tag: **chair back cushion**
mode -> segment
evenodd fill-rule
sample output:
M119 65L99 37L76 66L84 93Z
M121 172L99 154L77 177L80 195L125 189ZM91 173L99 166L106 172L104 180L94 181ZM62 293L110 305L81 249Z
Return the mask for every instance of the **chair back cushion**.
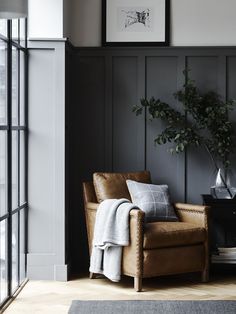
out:
M142 171L140 172L117 173L94 173L93 177L93 181L97 199L99 203L106 199L118 198L126 198L131 200L131 198L127 187L126 180L133 180L144 183L151 183L150 172L148 171Z

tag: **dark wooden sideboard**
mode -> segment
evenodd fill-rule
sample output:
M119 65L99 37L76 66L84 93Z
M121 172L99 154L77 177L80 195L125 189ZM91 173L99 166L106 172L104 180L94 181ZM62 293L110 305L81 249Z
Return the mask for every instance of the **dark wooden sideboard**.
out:
M211 263L224 264L236 264L236 198L230 199L215 199L210 195L202 195L203 204L207 205L211 207L210 214L210 237L211 259Z

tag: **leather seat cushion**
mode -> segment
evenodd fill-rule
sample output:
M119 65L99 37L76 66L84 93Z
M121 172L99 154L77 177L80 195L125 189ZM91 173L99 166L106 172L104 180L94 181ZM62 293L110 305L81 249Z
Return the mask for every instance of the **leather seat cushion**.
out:
M119 173L93 173L93 181L97 199L99 203L106 199L119 198L124 198L131 199L126 182L127 179L132 180L144 183L151 183L150 172L146 171L141 172Z
M206 233L205 229L190 223L180 222L152 222L145 225L144 237L144 241L143 245L144 249L153 249L167 247L171 247L184 246L201 243L205 241L206 237Z

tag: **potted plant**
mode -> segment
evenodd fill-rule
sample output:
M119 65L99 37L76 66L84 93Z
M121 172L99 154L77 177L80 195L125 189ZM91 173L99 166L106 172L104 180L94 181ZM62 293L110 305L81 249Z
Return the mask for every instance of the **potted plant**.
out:
M151 120L155 119L159 119L166 122L166 126L161 133L156 136L155 143L161 145L169 142L174 145L170 149L170 153L181 153L191 146L202 147L206 150L210 157L217 172L217 177L216 188L218 188L218 198L233 198L236 191L229 185L228 176L231 164L230 159L234 151L235 132L232 123L229 119L229 113L235 107L235 100L223 101L219 95L213 91L209 91L205 93L200 93L196 86L194 81L189 78L189 71L185 70L183 73L185 77L185 83L182 89L174 93L174 97L182 106L183 111L179 111L173 108L168 104L152 97L149 99L141 99L140 104L134 106L133 111L139 116L145 109L149 113ZM213 196L217 197L217 193Z

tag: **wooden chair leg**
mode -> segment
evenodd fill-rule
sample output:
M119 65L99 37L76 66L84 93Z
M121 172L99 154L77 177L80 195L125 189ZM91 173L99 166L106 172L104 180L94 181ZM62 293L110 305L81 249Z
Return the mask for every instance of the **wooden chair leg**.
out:
M205 283L209 281L209 270L207 269L208 270L204 270L201 274L201 278L203 283Z
M94 273L90 272L89 277L91 279L95 279L96 277L96 275Z
M134 277L134 288L136 292L141 292L142 290L142 277Z

